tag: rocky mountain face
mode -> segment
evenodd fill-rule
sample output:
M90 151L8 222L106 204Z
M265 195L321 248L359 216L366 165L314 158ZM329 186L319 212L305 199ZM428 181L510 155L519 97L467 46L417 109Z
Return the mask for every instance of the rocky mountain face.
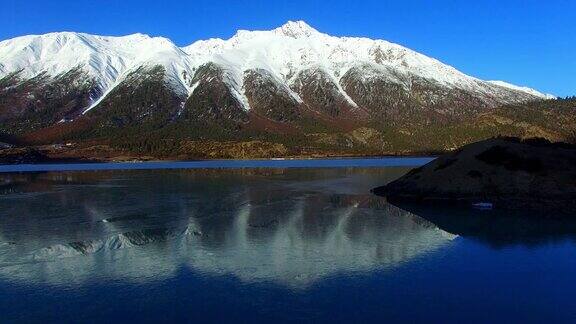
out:
M190 118L202 121L211 120L226 120L239 123L248 121L248 112L244 109L243 104L239 99L239 95L235 88L229 86L230 78L229 72L217 65L212 63L206 63L198 68L192 80L194 88L184 107L186 114Z
M391 145L392 137L412 136L417 127L436 127L465 123L500 106L518 104L551 98L532 89L518 87L502 82L483 81L466 75L447 65L398 45L381 40L325 35L301 21L288 23L271 31L239 31L229 40L213 39L198 41L182 49L167 39L138 34L121 37L108 37L66 32L16 38L0 42L0 133L46 143L60 142L64 140L100 140L142 138L185 140L247 141L255 139L294 146L311 146L317 149L370 151L375 154L410 148L402 143ZM414 140L406 137L405 142L414 144Z
M142 67L132 72L119 84L114 88L98 103L97 108L88 112L87 116L98 118L100 123L99 128L114 127L119 128L135 124L139 124L158 123L159 126L167 123L171 120L177 117L180 112L180 105L187 97L172 90L164 81L166 73L165 69L161 66L155 66L150 68L146 67Z
M320 114L324 114L333 118L348 117L366 118L368 115L366 109L360 108L352 99L348 94L344 92L341 84L326 71L318 67L314 67L300 71L295 77L291 85L292 89L298 94L310 109Z
M80 116L86 107L90 105L93 98L97 97L102 94L95 84L95 80L83 71L81 67L77 67L69 71L51 77L46 73L41 73L26 80L22 75L22 71L17 71L6 76L0 80L0 130L12 134L21 134L33 130L72 120Z

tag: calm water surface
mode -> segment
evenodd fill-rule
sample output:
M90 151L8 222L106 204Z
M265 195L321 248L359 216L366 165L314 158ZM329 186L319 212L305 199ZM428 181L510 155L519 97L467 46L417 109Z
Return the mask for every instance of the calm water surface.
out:
M164 170L118 170L0 173L0 322L107 322L116 321L155 322L177 321L194 322L421 322L576 322L576 243L576 225L570 222L493 212L394 206L368 191L400 176L422 161L400 160L350 160L351 168L340 162L310 163L311 167L275 164L225 169L202 165L194 169L167 166Z

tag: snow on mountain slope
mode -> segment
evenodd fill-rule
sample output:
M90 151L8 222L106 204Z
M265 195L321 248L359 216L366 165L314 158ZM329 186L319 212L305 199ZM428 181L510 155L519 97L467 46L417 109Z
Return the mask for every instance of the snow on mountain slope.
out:
M267 69L288 83L300 70L315 66L321 67L337 80L352 67L360 65L371 66L373 70L379 66L387 68L401 74L411 75L435 81L440 85L484 93L494 92L494 88L485 82L462 73L450 66L401 46L382 40L373 40L366 38L344 37L334 37L319 32L302 21L288 23L271 31L238 31L230 40L214 39L194 43L183 49L197 62L217 61L225 65L233 65L237 71L259 68ZM539 97L546 96L535 91L528 91L522 88L509 89L520 91Z
M79 33L64 32L41 35L24 36L0 42L0 62L2 62L2 70L0 76L14 72L21 71L20 78L31 78L44 72L51 76L57 76L80 66L95 80L104 96L128 73L142 66L151 65L161 65L165 67L167 78L177 91L187 91L187 83L184 71L191 75L192 71L188 59L188 55L167 39L158 37L153 38L146 35L140 34L118 37L97 36Z
M491 84L492 84L517 91L520 91L528 93L538 97L542 97L545 99L553 99L557 98L557 97L551 94L544 94L534 89L527 87L518 86L502 81L486 81Z
M122 37L104 37L68 32L18 37L7 41L0 42L0 59L3 63L6 71L14 72L22 70L23 77L32 77L42 72L46 72L53 76L66 72L81 65L106 88L115 82L116 78L124 71L130 62L134 60L139 47L149 37L139 34Z
M272 78L283 84L293 98L300 99L291 87L300 71L314 67L325 71L332 79L338 81L350 68L366 67L365 78L370 78L371 71L379 70L378 76L388 72L391 79L398 75L408 76L402 80L409 80L413 77L425 79L443 87L461 89L485 98L502 102L551 97L530 89L499 82L486 82L466 75L450 66L401 46L386 41L352 37L334 37L319 32L302 21L290 22L271 31L239 31L229 40L213 39L199 41L181 49L167 39L139 34L120 37L110 37L68 32L26 36L0 42L0 77L21 70L21 77L30 78L43 72L56 76L81 66L95 79L104 97L130 72L144 66L162 65L165 69L167 81L176 92L191 94L195 85L190 84L196 70L205 63L215 63L225 71L228 85L245 107L249 109L244 93L244 79L246 71L261 69L268 71ZM337 82L337 89L352 106L357 106ZM91 109L99 103L98 98L94 98ZM411 83L403 81L403 86L409 89Z
M115 88L115 86L122 82L129 73L134 71L141 67L153 67L159 65L163 66L165 70L165 80L170 87L177 93L187 96L190 91L190 81L194 73L191 62L189 60L189 56L169 40L165 38L144 36L139 46L128 52L128 58L123 60L129 63L122 68L111 83L106 83L105 88L106 89L102 97L95 100L92 104L85 112L97 106L103 98Z

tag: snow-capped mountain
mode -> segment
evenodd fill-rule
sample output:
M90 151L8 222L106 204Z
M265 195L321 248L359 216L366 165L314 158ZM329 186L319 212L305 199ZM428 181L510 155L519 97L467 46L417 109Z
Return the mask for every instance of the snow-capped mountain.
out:
M55 77L80 66L94 78L105 93L122 79L128 72L147 65L162 65L168 69L167 75L175 81L175 85L191 92L193 87L188 80L202 64L213 62L222 66L230 73L231 84L238 87L237 91L241 94L244 72L251 69L262 69L268 71L277 82L289 84L300 71L312 67L326 71L330 78L337 81L353 67L367 63L372 69L367 70L366 78L371 78L374 71L386 73L394 71L388 76L392 79L399 75L414 75L436 82L440 85L465 89L482 93L499 92L500 87L544 98L548 96L532 89L510 85L504 82L485 82L461 73L452 67L396 44L385 41L351 37L333 37L319 32L302 21L290 22L271 31L238 31L230 40L214 39L197 41L189 46L180 48L166 38L137 34L120 37L109 37L67 32L25 36L0 42L0 77L19 70L22 78L31 78L43 72ZM291 93L297 100L297 94Z
M25 36L0 42L0 132L17 135L84 118L96 118L99 127L116 127L149 122L157 125L178 121L215 121L215 125L252 125L256 128L268 130L311 119L347 124L386 123L423 116L424 122L457 120L505 104L513 104L552 97L529 88L515 86L501 81L484 81L467 75L446 64L396 44L381 40L353 37L335 37L319 32L303 21L290 22L270 31L239 31L228 40L218 39L201 40L185 47L178 47L169 39L138 34L120 37L110 37L67 32Z
M447 86L489 92L494 90L482 81L463 74L452 67L396 44L385 41L351 37L333 37L319 32L302 21L288 23L271 31L238 31L230 40L214 39L197 42L183 49L198 63L213 61L228 67L236 73L238 80L242 79L242 72L251 69L263 69L269 71L280 80L290 83L291 79L300 71L312 67L323 68L333 79L340 79L350 68L363 64L368 64L375 69L382 68L385 72L387 67L402 75L415 75ZM532 89L518 87L513 90L524 91L536 96L544 97L544 95Z
M147 50L156 50L164 44L157 42L153 47L150 37L138 34L122 37L104 37L78 33L64 32L39 35L24 36L9 40L0 43L0 56L5 74L22 70L22 78L31 78L45 71L53 77L69 71L79 66L86 70L93 77L98 80L101 86L105 88L110 87L117 79L121 73L139 59L139 53L147 53Z
M79 33L63 32L40 35L26 36L0 42L0 60L2 67L2 76L20 71L20 77L26 79L32 78L42 73L55 77L66 73L78 67L82 68L91 77L95 80L103 95L109 90L129 72L142 66L154 66L160 64L168 69L168 74L177 81L176 85L184 88L185 81L180 78L184 71L190 72L189 67L188 56L168 39L157 37L153 38L142 34L137 34L120 37L113 37L97 36Z

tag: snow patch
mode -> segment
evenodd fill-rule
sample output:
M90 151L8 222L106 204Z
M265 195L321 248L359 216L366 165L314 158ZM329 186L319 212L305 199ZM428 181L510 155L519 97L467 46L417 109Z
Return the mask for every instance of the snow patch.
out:
M551 94L545 94L538 91L532 88L522 86L518 86L508 83L504 81L487 81L488 83L509 89L517 91L521 91L535 96L544 99L556 99L557 97Z

